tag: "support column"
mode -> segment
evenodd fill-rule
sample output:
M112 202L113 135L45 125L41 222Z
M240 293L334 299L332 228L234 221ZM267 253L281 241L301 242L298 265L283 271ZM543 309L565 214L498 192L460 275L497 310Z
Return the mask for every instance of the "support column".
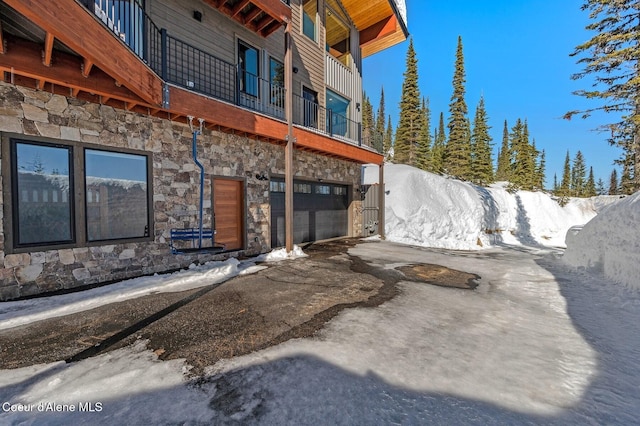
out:
M378 226L379 234L381 239L385 239L385 196L384 173L384 161L379 166L379 183L378 187L379 195L378 200L379 198Z
M286 24L285 35L285 62L284 66L285 70L284 74L285 80L285 110L288 126L288 132L286 136L285 161L285 244L287 252L293 251L293 219L294 215L293 198L293 146L294 142L293 129L293 63L292 52L291 23L289 20Z

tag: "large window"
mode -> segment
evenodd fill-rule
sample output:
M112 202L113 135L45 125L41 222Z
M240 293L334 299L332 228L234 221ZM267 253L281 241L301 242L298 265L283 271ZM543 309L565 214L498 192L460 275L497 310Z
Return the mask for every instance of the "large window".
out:
M317 13L318 9L317 0L303 0L302 9L303 33L313 41L317 41Z
M12 145L13 197L13 215L14 245L18 247L44 244L69 243L74 241L73 225L74 221L73 208L73 181L70 172L72 161L72 147L48 145L38 145L23 141L14 141Z
M308 127L317 128L318 118L318 97L317 92L313 91L313 90L303 86L303 100L302 98L303 106L303 122L304 126Z
M347 137L349 128L348 124L349 108L350 101L334 92L328 89L326 91L327 115L327 128L330 133Z
M148 235L147 174L147 156L86 149L85 154L85 170L87 237L88 241L144 237Z
M11 192L10 202L6 211L10 216L6 222L11 232L8 248L19 250L25 248L59 246L82 246L87 243L111 240L129 240L149 237L151 220L149 185L149 157L141 153L109 151L74 142L64 143L15 139L5 136L9 146L10 167L2 169L11 171L5 175Z
M259 84L259 54L257 49L240 40L238 42L238 64L240 76L239 82L241 92L256 97L258 96Z

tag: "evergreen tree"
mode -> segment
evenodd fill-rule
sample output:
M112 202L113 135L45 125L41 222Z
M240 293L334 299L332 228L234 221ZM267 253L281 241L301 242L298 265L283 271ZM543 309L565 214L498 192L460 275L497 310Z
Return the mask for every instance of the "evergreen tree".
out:
M557 178L557 173L554 173L553 191L553 194L558 195L559 191L559 186Z
M489 134L490 127L487 122L487 116L483 97L482 96L476 109L473 126L473 132L471 136L472 156L472 166L471 177L473 182L482 185L487 185L493 182L494 176L492 153L492 139Z
M513 188L529 190L533 188L533 178L535 171L535 163L531 161L532 152L533 150L528 141L528 132L526 124L517 118L516 124L512 127L512 131L510 135L510 148L512 159L512 174L510 182Z
M597 195L596 188L595 180L593 171L593 167L590 167L589 175L586 184L584 194L585 197L592 197Z
M417 60L412 39L411 39L408 47L406 59L406 67L402 89L402 95L400 104L399 123L396 132L394 151L394 160L399 163L403 163L411 165L416 165L416 146L418 145L423 115L421 106L418 82L418 77Z
M383 152L386 160L390 155L391 148L393 145L393 129L391 120L391 116L389 114L387 126L385 132L383 143Z
M583 111L570 111L564 117L569 119L575 114L582 114L583 118L588 116L594 111L613 112L620 119L603 127L612 134L609 142L622 148L625 161L629 160L625 180L629 180L627 191L635 191L640 189L640 95L638 97L640 73L640 8L637 0L586 0L581 9L589 12L592 22L585 28L595 32L591 39L576 47L571 56L581 56L577 63L585 65L583 71L572 76L573 80L589 76L595 81L591 90L578 90L575 94L591 99L598 99L602 101L601 106Z
M441 174L445 172L444 160L446 145L446 135L444 121L444 116L441 111L439 119L439 125L436 131L433 144L431 156L431 171L435 173Z
M510 180L511 176L511 159L509 143L509 133L508 129L507 122L506 119L504 122L502 144L498 156L497 167L495 179L498 181L506 181Z
M606 193L604 181L600 178L599 178L596 184L596 191L597 195L605 195Z
M379 152L384 152L384 142L383 142L385 131L385 118L386 120L385 105L384 90L385 89L381 88L380 100L375 123L375 134L377 139L378 137L380 142L378 144L380 147Z
M422 112L423 116L422 121L422 126L420 130L420 135L416 151L416 166L423 170L428 171L431 169L431 146L432 142L431 140L430 117L429 101L423 98L422 103Z
M583 197L585 194L585 190L586 168L584 158L582 152L578 151L575 157L571 174L571 195L578 197Z
M569 152L568 150L565 160L562 178L559 189L558 194L560 196L566 197L571 195L571 162Z
M619 193L618 179L617 174L617 170L615 169L614 168L610 176L609 188L608 195L618 195Z
M623 194L629 195L631 194L640 188L635 187L634 183L633 174L633 154L627 151L623 155L621 160L618 160L616 163L621 165L623 170L622 175L620 179L620 192Z
M449 106L450 108L450 116L448 124L449 134L449 138L446 148L446 162L447 173L462 179L469 179L471 174L471 158L469 122L467 117L468 111L465 99L465 75L462 39L459 35L456 56L453 80L453 92Z
M544 190L544 186L546 171L546 154L544 148L540 154L540 155L536 170L536 185L535 185L537 189Z
M363 96L362 109L362 128L364 144L373 148L377 150L376 144L375 131L373 117L373 109L368 96L364 92Z

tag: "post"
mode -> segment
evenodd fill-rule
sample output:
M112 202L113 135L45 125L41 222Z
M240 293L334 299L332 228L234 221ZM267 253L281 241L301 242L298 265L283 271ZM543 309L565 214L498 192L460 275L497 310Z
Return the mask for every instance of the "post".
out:
M293 67L291 29L291 22L287 21L285 32L285 103L285 113L288 125L288 132L286 137L285 160L285 243L287 252L293 251L293 219L294 215L293 198L293 146L294 142L293 129Z
M379 186L378 184L379 196L378 227L380 238L384 240L385 238L385 196L384 173L384 160L379 166Z

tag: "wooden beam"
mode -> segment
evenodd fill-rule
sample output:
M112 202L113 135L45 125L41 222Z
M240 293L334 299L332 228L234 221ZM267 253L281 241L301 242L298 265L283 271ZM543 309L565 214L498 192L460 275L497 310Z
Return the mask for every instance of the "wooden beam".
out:
M252 9L246 14L242 16L242 20L245 24L249 24L258 14L262 12L262 10L257 7L255 7Z
M48 67L51 66L52 54L53 50L53 46L55 38L50 32L47 32L45 37L45 41L43 55L43 64Z
M8 47L6 54L0 56L0 69L35 79L41 82L47 82L70 88L75 96L81 91L122 100L128 102L146 103L125 87L118 87L113 84L113 79L100 70L96 68L90 78L85 78L79 71L82 61L79 57L61 52L57 52L55 66L51 67L45 66L40 59L41 48L38 44L11 37L6 39Z
M4 40L2 28L2 24L0 21L0 54L4 54L5 53Z
M82 66L82 75L83 77L88 78L90 74L93 64L89 59L85 58L84 58Z
M45 2L37 0L5 0L4 2L33 23L59 40L72 50L89 60L115 79L121 81L135 94L152 105L162 105L162 82L145 64L124 45L122 41L118 38L91 13L78 2L74 0L50 0Z
M240 0L232 10L232 16L235 17L250 3L250 0Z

